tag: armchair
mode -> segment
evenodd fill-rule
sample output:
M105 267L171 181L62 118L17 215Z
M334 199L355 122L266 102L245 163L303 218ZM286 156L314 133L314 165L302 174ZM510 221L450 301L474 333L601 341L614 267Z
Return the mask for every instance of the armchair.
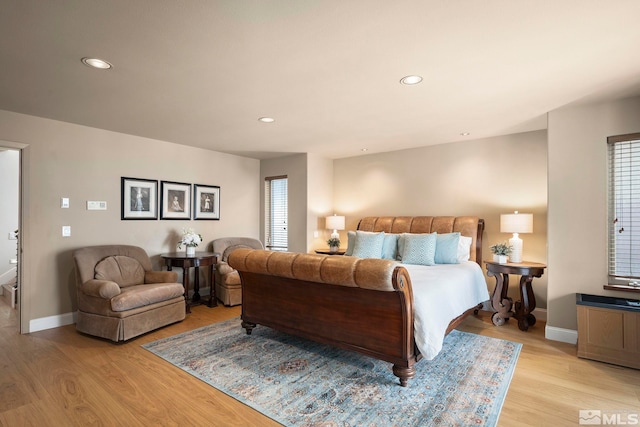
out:
M152 271L151 261L144 249L134 246L122 245L90 246L73 252L76 269L77 298L78 306L76 329L80 332L112 340L116 342L126 340L163 326L183 320L185 316L184 288L177 280L177 272Z
M220 254L215 270L215 293L217 297L224 305L231 306L242 304L242 291L239 273L227 263L229 255L233 250L240 248L263 249L262 242L254 238L240 237L229 237L217 239L212 242L213 251Z

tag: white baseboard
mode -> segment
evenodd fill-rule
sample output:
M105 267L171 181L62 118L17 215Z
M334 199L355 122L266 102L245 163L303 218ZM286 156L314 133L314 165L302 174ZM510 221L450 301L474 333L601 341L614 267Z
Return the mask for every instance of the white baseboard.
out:
M68 313L36 319L31 320L29 323L29 331L26 333L30 333L48 329L54 328L71 324L75 323L76 316L76 312L71 312L73 313Z
M552 327L547 325L545 329L545 338L551 340L563 342L571 344L577 344L578 336L578 332L575 330L571 330L562 328Z

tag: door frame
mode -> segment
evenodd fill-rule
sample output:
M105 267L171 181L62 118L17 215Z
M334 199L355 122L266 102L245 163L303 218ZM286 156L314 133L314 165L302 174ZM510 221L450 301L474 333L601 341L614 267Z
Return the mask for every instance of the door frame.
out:
M16 305L17 315L19 320L18 325L20 334L28 333L29 329L29 314L30 301L25 297L30 294L25 290L30 289L30 281L31 277L25 263L28 263L29 257L29 246L24 243L29 241L29 228L24 213L29 211L28 206L28 188L29 152L30 152L28 144L19 143L0 139L0 147L19 151L18 180L18 228L19 232L17 257L18 261L17 268L17 294L18 304Z

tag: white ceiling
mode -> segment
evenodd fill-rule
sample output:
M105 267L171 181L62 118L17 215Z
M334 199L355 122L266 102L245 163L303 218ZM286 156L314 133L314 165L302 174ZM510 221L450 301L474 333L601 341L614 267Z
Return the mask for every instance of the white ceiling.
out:
M640 95L640 0L423 0L401 1L377 0L107 0L0 0L0 109L257 158L271 158L287 153L310 152L333 158L362 155L362 147L373 153L546 128L547 111L572 103ZM110 71L91 70L79 61L86 56L103 58L115 65ZM402 86L398 80L409 73L425 77L418 86ZM277 122L267 125L256 120L262 116L274 117Z

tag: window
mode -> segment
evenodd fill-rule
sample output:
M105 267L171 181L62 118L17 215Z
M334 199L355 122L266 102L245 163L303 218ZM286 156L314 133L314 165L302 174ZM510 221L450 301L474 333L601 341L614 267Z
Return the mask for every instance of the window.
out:
M287 176L279 176L265 178L265 240L267 249L282 251L286 251L288 248L288 182Z
M608 262L609 275L613 282L623 283L640 279L640 133L610 137L607 139L609 159L609 198L608 202L609 218L609 258Z

